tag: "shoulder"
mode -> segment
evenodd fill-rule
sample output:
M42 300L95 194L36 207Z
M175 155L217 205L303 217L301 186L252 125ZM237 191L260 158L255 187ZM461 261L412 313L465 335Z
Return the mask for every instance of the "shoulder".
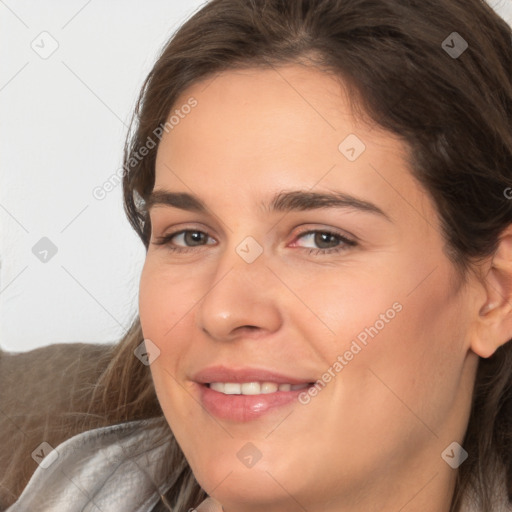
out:
M153 510L160 500L160 496L168 491L173 480L163 468L162 462L167 460L171 454L169 450L169 429L163 417L144 420L138 420L85 431L68 439L47 453L17 500L8 511L13 512L24 512L28 510L34 510L58 512L79 512L93 508L100 510L129 510L146 511Z
M38 465L31 457L32 452L43 442L48 442L53 447L79 431L77 417L73 421L71 413L85 411L88 394L107 365L113 344L65 343L52 345L25 352L11 352L0 350L0 459L0 511L15 500Z

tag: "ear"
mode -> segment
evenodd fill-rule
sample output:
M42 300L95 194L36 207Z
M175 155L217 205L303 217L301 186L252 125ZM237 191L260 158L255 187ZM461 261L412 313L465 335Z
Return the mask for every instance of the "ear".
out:
M497 349L512 338L512 223L501 233L499 245L490 263L487 264L482 283L485 291L485 300L479 302L474 323L474 328L471 335L471 349L478 355L484 358L492 356Z

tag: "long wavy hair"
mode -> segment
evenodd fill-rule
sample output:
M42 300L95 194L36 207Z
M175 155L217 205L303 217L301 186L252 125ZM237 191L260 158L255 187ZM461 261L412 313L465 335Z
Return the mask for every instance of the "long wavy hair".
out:
M482 0L212 0L191 16L167 42L142 87L125 145L123 187L125 212L147 251L152 227L144 203L154 186L158 127L164 126L181 93L190 85L224 71L246 68L269 68L291 63L308 64L340 78L348 90L353 111L401 137L409 145L411 172L437 204L448 256L464 280L475 268L474 264L496 252L502 231L512 222L512 202L503 191L512 186L512 29ZM165 468L173 485L162 499L162 510L184 511L194 507L207 495L199 485L163 416L154 389L149 369L134 356L134 349L144 339L138 316L127 335L103 356L101 376L87 392L87 414L68 426L68 432L150 417L161 417L164 431L159 441L169 449ZM450 512L460 512L463 495L471 494L482 512L493 512L493 492L499 475L504 475L508 501L512 504L512 341L507 342L488 358L480 358L473 394L472 408L463 445L470 456L459 468ZM461 55L449 55L455 37L462 37L469 45ZM150 146L149 138L156 142L142 159L140 149Z

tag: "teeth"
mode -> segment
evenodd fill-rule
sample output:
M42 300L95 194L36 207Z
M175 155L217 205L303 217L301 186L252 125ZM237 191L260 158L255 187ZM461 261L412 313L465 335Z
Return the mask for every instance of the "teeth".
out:
M225 383L224 386L224 391L222 391L226 394L241 394L241 385L238 383Z
M249 383L245 383L241 384L241 394L246 395L255 395L260 394L261 390L261 385L257 382L253 382Z
M292 391L307 388L309 384L297 384L293 385L289 384L279 384L268 382L226 383L217 382L208 384L210 388L215 391L230 395L253 395L273 393L279 391Z
M216 391L220 392L224 392L224 383L211 383L210 386L210 388Z
M272 393L278 391L279 386L275 383L267 382L265 382L261 384L261 393L263 394L267 394Z

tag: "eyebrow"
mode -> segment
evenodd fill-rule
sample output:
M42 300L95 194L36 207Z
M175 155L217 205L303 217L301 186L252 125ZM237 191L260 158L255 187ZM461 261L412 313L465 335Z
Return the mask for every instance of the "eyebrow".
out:
M302 211L329 208L337 208L357 210L378 215L392 222L389 216L378 206L368 201L340 192L311 192L300 190L278 192L269 203L260 203L267 212L279 212ZM181 192L172 192L158 188L152 192L146 202L147 211L156 206L166 206L201 213L208 213L208 208L200 199L192 194Z

